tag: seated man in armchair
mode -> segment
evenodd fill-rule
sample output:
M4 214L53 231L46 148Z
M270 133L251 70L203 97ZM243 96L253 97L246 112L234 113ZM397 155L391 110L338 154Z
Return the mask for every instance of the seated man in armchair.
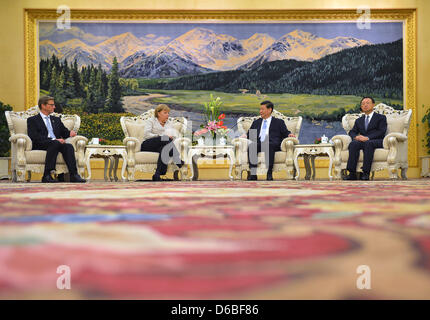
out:
M272 117L272 114L274 106L272 102L268 101L263 101L260 105L260 111L259 111L261 118L256 119L252 124L247 134L247 138L253 142L248 147L248 158L250 173L248 176L248 180L257 180L257 175L256 175L258 160L258 152L264 152L265 155L266 165L268 169L266 179L270 181L273 180L272 173L274 164L275 152L281 150L281 144L283 140L288 137L296 137L287 128L283 120Z
M77 171L74 147L65 141L67 138L76 136L76 132L70 131L65 127L60 118L49 115L54 112L55 107L54 98L49 96L44 96L39 99L38 105L41 113L27 119L27 127L28 135L32 141L33 145L33 150L46 150L45 167L42 179L43 183L59 182L51 176L51 171L55 170L58 152L62 154L70 174L70 182L84 183L86 180L81 178Z
M344 180L357 180L356 169L361 149L364 153L361 180L369 180L369 177L375 149L383 147L383 139L386 133L387 127L387 121L386 116L374 112L375 102L372 97L363 97L361 101L361 109L365 115L364 115L356 120L352 129L350 130L349 135L352 139L352 142L348 145L349 155L347 166L347 170L349 171L349 175L344 178Z

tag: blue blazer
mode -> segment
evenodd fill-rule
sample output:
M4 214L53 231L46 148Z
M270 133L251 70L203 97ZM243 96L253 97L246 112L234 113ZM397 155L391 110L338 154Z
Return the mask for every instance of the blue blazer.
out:
M387 128L387 121L386 116L375 112L374 113L368 125L367 131L365 128L365 115L364 115L356 120L353 127L349 133L349 135L353 140L357 135L361 135L365 136L369 138L369 140L383 139L385 136Z
M290 133L286 126L284 121L278 118L272 117L269 129L269 144L280 146L282 142ZM257 130L257 142L261 142L260 139L260 131L263 119L259 118L254 120L247 134L247 138L249 139L249 132L253 129Z

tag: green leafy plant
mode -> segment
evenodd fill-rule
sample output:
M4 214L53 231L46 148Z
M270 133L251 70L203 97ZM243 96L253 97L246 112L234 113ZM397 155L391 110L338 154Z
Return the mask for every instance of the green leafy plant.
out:
M422 123L426 123L427 125L427 131L425 139L426 139L426 143L425 146L426 146L428 150L427 150L430 155L430 107L428 107L426 112L422 119ZM424 108L425 108L424 104L423 107Z
M9 131L6 118L5 115L5 111L12 111L12 106L3 104L0 100L0 157L6 157L10 156L10 150L11 146L9 140Z
M220 97L214 98L212 93L211 95L210 93L210 101L204 103L206 120L207 122L212 121L218 121L220 116L220 108L223 102L221 101Z
M78 134L86 137L89 139L95 138L94 137L103 139L105 144L117 144L117 142L121 142L124 138L124 134L120 124L120 120L121 116L135 116L128 113L110 113L88 114L80 114L81 120L81 125Z

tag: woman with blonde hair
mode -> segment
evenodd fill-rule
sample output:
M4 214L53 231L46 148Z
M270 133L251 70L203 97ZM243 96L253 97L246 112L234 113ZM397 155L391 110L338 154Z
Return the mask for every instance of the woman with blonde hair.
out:
M166 174L167 170L167 166L172 156L175 163L180 169L184 163L180 158L180 155L173 142L174 139L180 135L168 121L170 109L166 104L159 104L154 111L154 118L150 119L144 129L144 140L141 145L141 151L159 152L156 170L152 178L153 181L162 181L160 176Z

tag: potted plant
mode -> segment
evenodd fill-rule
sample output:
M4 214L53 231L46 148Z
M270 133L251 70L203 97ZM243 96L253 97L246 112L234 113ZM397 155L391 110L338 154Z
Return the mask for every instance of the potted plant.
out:
M220 112L220 107L222 103L221 99L218 97L215 99L211 93L210 97L210 101L208 103L204 103L206 123L201 125L201 129L195 132L194 135L199 141L200 145L202 140L205 135L210 134L210 137L205 137L214 145L218 134L224 140L229 129L224 125L223 121L226 115Z
M421 156L422 168L421 176L424 177L430 177L430 108L427 108L427 110L425 114L422 119L422 123L428 124L426 126L427 131L424 143L427 148L427 155ZM422 108L425 108L424 104Z
M12 111L12 106L3 104L0 100L0 179L9 178L8 170L10 157L10 151L11 145L9 141L9 136L10 136L6 118L5 111Z
M425 146L427 147L427 153L430 154L430 108L428 108L425 114L422 119L422 122L427 124L427 128L426 139L425 137L426 141L424 142L426 142ZM425 106L422 107L425 108Z

